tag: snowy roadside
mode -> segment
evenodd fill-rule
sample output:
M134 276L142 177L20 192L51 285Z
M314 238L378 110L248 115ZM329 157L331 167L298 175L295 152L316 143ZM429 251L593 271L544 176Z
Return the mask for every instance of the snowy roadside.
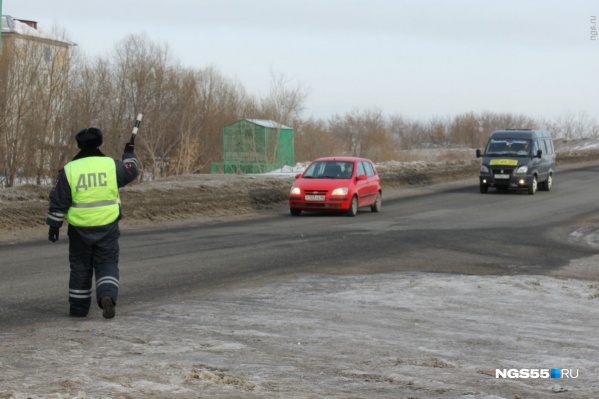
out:
M599 283L543 276L469 276L415 273L399 273L359 276L325 276L303 275L258 286L241 286L231 290L196 293L170 302L123 306L115 319L106 322L97 311L84 321L68 320L0 336L0 398L269 398L447 398L480 399L546 398L558 392L562 398L592 398L599 392L599 365L595 359L599 345ZM530 379L496 378L496 369L526 369L568 369L576 379Z

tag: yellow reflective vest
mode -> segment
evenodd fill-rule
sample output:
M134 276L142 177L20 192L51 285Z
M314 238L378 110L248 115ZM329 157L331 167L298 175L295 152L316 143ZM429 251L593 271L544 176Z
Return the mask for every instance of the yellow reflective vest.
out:
M86 157L68 163L65 167L65 172L71 188L72 203L67 213L66 218L69 224L76 226L101 226L114 222L119 217L120 201L117 181L115 161L109 157Z

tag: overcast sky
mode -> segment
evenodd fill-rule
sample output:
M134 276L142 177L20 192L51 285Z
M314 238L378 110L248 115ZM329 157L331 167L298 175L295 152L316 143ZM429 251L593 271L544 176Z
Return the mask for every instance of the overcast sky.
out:
M415 119L452 116L466 112L506 112L544 118L583 113L599 121L599 37L592 41L593 16L599 16L599 2L595 0L543 1L512 0L492 1L464 0L185 0L111 0L95 1L51 0L3 0L2 14L37 21L42 29L62 28L87 56L107 56L121 40L132 34L146 34L153 42L168 45L174 58L186 66L200 69L211 65L229 78L238 80L252 95L263 95L268 91L271 70L290 79L293 85L302 84L311 90L304 115L327 119L335 114L377 109L388 115L396 114Z

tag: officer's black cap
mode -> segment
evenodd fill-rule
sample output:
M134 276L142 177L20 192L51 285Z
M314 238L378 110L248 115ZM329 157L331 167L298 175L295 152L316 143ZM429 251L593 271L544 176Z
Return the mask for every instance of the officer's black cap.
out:
M97 148L101 146L103 142L103 138L101 130L97 128L93 127L89 127L81 130L76 134L76 138L77 144L80 149L89 148Z

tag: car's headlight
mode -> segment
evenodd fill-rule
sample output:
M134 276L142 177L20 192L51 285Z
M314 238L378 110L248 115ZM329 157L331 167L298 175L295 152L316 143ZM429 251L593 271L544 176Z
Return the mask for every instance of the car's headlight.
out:
M294 187L296 186L292 187L290 191L290 195L300 195L301 193L301 189L298 187Z
M524 165L516 169L516 174L526 174L528 170L528 166Z
M339 196L343 195L347 195L349 190L348 189L347 187L341 187L343 188L338 188L332 191L331 195L335 195Z
M480 173L489 173L489 169L486 167L488 166L482 165L481 164Z

